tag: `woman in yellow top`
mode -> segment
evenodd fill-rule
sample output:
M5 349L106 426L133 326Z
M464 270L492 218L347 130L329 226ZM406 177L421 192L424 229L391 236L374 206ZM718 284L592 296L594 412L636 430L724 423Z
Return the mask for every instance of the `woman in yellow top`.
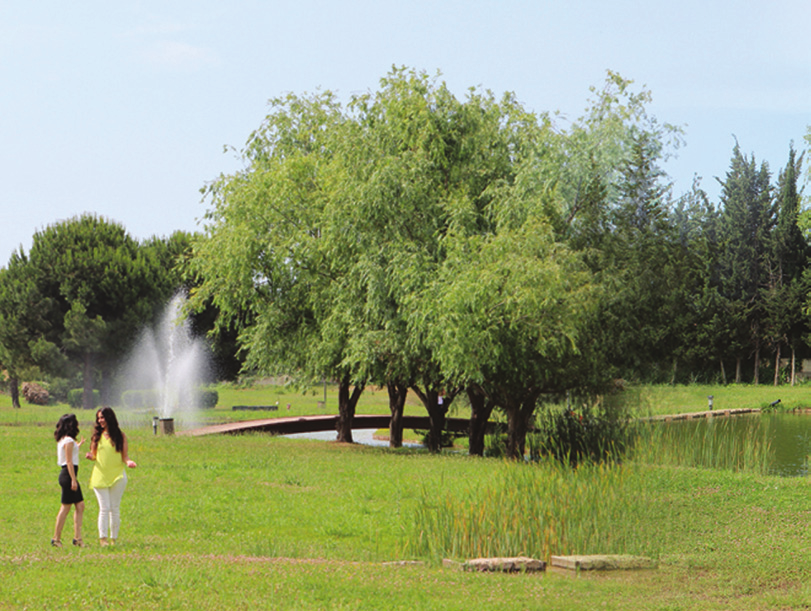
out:
M128 458L128 445L126 436L120 429L114 411L109 407L103 407L96 412L96 423L92 437L90 450L85 457L96 462L91 475L90 485L94 490L99 503L98 531L101 545L115 544L118 535L120 523L120 504L127 482L126 467L135 468L137 464Z

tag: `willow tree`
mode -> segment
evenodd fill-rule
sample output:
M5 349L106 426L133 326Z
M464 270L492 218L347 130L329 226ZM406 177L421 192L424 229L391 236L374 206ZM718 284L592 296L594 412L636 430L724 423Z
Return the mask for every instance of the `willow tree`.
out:
M390 391L392 445L400 445L403 402L409 389L420 398L429 416L428 446L438 451L448 409L467 382L447 379L429 341L421 311L434 306L426 294L446 256L446 239L455 232L479 234L489 232L493 222L486 211L498 186L513 183L519 163L538 130L535 117L525 112L510 93L498 99L490 92L470 90L465 98L458 98L436 77L406 69L395 69L382 80L379 91L354 98L350 107L355 132L344 157L355 192L346 211L344 233L353 235L358 245L353 300L362 304L362 316L351 339L349 358L373 380Z
M515 459L524 455L525 437L541 394L564 392L569 384L577 384L570 374L581 349L580 336L594 304L590 275L578 255L556 240L550 225L544 218L534 217L513 228L506 228L488 236L473 236L456 240L436 285L433 335L440 361L450 377L466 380L506 413L508 424L507 453Z
M259 129L253 132L241 153L245 168L233 175L222 175L206 189L211 206L206 215L204 234L195 240L192 268L200 283L192 292L192 304L198 308L212 302L220 312L218 327L236 324L240 329L239 342L246 355L245 368L264 372L292 374L304 383L326 378L339 380L339 437L340 441L352 441L351 426L355 405L365 382L343 361L354 318L352 300L346 298L347 275L356 257L352 235L341 232L344 225L333 220L342 217L347 188L343 161L337 152L347 145L345 138L348 127L343 108L329 91L302 96L291 95L271 101L271 111Z

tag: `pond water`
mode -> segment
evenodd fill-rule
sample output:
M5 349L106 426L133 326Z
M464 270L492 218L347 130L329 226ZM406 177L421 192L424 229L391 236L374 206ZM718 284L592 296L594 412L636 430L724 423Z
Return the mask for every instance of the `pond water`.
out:
M811 415L806 413L778 413L731 416L721 427L717 418L698 419L676 423L686 428L706 428L700 430L705 433L707 428L715 435L720 436L719 443L734 437L741 438L752 435L753 427L770 445L773 458L768 470L771 474L789 477L800 477L809 475L809 455L811 455Z
M354 442L363 445L382 447L389 447L389 441L378 440L374 437L375 431L371 429L354 429L352 433ZM335 431L323 431L319 432L299 433L286 435L286 437L291 438L312 439L326 441L335 441L337 435ZM417 448L422 446L419 444L404 442L403 447Z
M727 418L706 418L674 422L669 425L692 431L698 429L698 437L706 439L705 432L715 436L719 445L729 441L733 438L762 438L768 441L773 459L769 467L770 474L788 477L799 477L809 475L809 457L811 453L811 414L791 413L778 413L731 416ZM353 430L354 442L366 445L388 446L388 442L374 439L374 430ZM334 441L337 435L333 430L324 432L293 434L287 437ZM692 433L688 433L684 438L696 438ZM419 447L419 444L403 444L409 447Z
M787 476L807 476L809 472L809 455L811 455L811 415L803 414L782 414L780 415L765 415L760 417L769 432L772 440L772 448L775 453L775 463L772 468L772 473Z

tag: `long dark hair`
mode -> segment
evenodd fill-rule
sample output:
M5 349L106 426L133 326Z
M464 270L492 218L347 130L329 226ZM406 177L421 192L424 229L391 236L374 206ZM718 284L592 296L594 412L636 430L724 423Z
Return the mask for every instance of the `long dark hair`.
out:
M59 442L62 438L67 437L75 438L78 434L79 430L79 426L75 414L71 413L62 415L56 425L54 435L56 441Z
M119 426L115 412L108 406L100 408L97 412L95 426L91 440L92 444L98 444L104 431L97 419L99 412L104 417L107 427L107 432L117 452L121 453L123 450L124 436Z

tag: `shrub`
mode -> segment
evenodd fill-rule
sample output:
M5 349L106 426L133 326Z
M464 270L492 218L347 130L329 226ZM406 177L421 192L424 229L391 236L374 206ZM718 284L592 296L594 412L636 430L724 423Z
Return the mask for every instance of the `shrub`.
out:
M205 409L209 409L214 408L217 404L219 399L217 390L200 390L198 396L198 403L200 408Z
M568 462L574 465L584 461L599 461L617 459L627 448L631 435L631 425L627 419L611 413L595 413L588 407L584 407L577 411L570 409L544 412L538 420L535 432L527 436L531 457L537 459L542 456L551 456L560 461Z
M493 434L485 435L485 443L484 456L490 458L505 458L507 455L506 446L507 448L507 436L502 432L498 432Z
M47 390L42 386L36 383L30 382L25 382L22 386L22 395L28 403L35 405L47 405L50 399L50 396Z
M148 407L153 408L157 408L159 403L159 393L153 389L129 390L122 393L121 402L125 407L135 409Z
M48 383L48 390L52 399L59 402L68 402L68 396L71 386L71 381L66 378L55 378Z
M70 406L75 409L82 409L83 407L84 390L81 388L76 389L71 389L67 394L67 401ZM100 404L100 395L99 391L94 389L92 393L92 404L91 409L97 408Z
M440 435L440 448L450 448L454 447L455 435L453 432L447 430L443 430ZM415 433L420 437L422 445L429 447L429 437L431 433L429 430L415 430Z

